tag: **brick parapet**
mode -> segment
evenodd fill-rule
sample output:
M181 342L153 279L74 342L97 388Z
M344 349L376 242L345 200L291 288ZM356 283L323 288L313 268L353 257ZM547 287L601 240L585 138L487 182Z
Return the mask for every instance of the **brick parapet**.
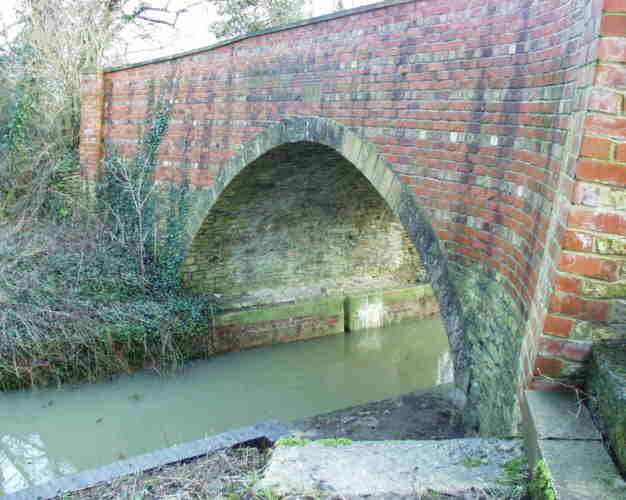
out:
M432 216L432 221L449 253L486 263L507 275L515 292L528 307L535 294L550 225L552 208L560 191L559 174L565 150L570 116L581 97L577 94L578 82L592 74L584 69L589 59L595 26L592 3L575 0L486 2L479 7L465 0L455 0L442 6L432 2L405 2L253 37L173 59L107 73L109 102L105 117L107 143L130 155L136 146L137 125L148 117L150 85L158 87L177 68L178 95L167 138L161 149L160 180L176 179L176 170L185 162L189 167L191 185L210 187L222 163L233 155L242 144L286 115L321 115L354 129L368 142L374 143ZM183 158L181 147L182 136L191 142Z
M535 366L535 374L575 383L581 380L585 363L588 359L593 342L607 339L626 338L626 204L626 116L624 104L626 93L626 4L620 1L604 0L593 85L586 100L587 108L581 129L582 139L580 151L573 163L573 182L571 199L562 241L562 248L554 281L555 288L544 325L544 333L538 345L540 355Z
M80 131L80 164L82 176L87 184L95 179L103 157L104 107L104 75L102 69L89 73L83 74L80 83L81 112Z

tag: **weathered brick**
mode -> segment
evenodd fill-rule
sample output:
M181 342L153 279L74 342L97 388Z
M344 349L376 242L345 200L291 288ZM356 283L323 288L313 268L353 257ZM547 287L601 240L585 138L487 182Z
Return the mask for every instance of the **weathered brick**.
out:
M580 292L581 286L581 282L580 278L572 276L565 275L559 272L555 277L555 281L556 289L564 293L577 294Z
M588 229L611 234L622 235L626 235L626 214L596 210L580 207L573 207L568 218L568 226L574 228Z
M613 88L619 90L626 90L626 66L611 64L601 64L597 66L596 81L597 84ZM623 17L626 21L626 16Z
M573 202L591 207L605 207L618 210L626 210L626 191L620 186L612 186L586 183L584 182L577 182L574 187Z
M603 61L612 62L626 62L626 38L603 38L599 42L598 51L599 58Z
M626 12L626 3L622 0L604 0L604 11L609 12Z
M584 136L581 149L581 155L587 157L608 160L610 157L611 148L612 144L609 140L602 138L588 136Z
M619 162L626 163L626 144L619 144L616 146L615 155L615 160Z
M540 352L551 355L556 355L572 361L582 361L588 358L591 352L592 343L590 342L573 341L551 337L541 336L539 339L539 346Z
M602 258L591 255L585 255L563 252L560 259L559 268L561 271L608 280L615 280L619 279L620 265L617 261Z
M602 19L601 26L601 32L600 30L602 36L611 36L626 37L626 16L622 15L615 15L605 14Z
M626 166L613 163L589 160L584 159L579 161L576 172L576 177L581 180L592 181L621 185L626 185Z
M626 117L621 117L606 115L595 113L590 113L585 120L585 129L588 133L600 135L605 135L615 137L621 139L626 139Z
M583 252L590 252L594 251L594 236L588 233L571 230L567 230L563 242L563 248L567 250Z
M560 375L563 364L563 361L558 359L542 356L541 355L536 357L535 364L535 375L540 376L558 377Z
M593 321L604 321L608 320L609 306L607 302L584 298L573 295L556 295L552 297L550 305L550 313L566 315L578 319Z
M549 333L547 334L563 337L568 337L573 326L574 321L570 318L560 317L552 315L547 315L544 325L544 332Z

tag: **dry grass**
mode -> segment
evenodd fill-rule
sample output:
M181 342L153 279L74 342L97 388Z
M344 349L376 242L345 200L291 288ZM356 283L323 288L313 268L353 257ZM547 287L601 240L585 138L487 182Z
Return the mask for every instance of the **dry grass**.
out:
M127 249L101 221L92 217L65 221L38 221L34 219L0 223L0 384L0 390L9 390L32 386L98 380L114 374L147 367L163 370L177 368L183 360L209 356L212 351L210 340L209 316L204 313L204 299L177 291L155 290L139 272Z
M173 464L154 470L128 476L91 488L57 497L57 500L142 500L165 499L175 500L233 499L259 499L251 490L252 485L261 473L266 462L266 454L256 448L240 448L219 451L190 461Z

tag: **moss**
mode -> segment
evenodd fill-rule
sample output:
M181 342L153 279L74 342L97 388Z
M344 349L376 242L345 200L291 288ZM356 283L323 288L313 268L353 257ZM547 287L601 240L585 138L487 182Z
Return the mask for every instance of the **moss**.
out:
M290 436L290 437L281 438L275 442L275 446L305 446L311 442L310 440Z
M528 460L526 456L520 456L505 463L502 467L508 479L515 482L523 480L526 474L528 466Z
M529 488L530 493L532 500L557 500L556 493L554 489L550 472L544 460L540 460L533 470L532 477Z
M466 467L471 468L478 467L484 465L488 463L485 459L478 457L468 456L466 456L462 458L460 463Z
M347 438L326 438L324 439L318 439L317 443L328 446L345 446L350 445L354 442L351 439Z
M328 316L338 316L343 317L343 297L334 298L320 297L318 298L299 302L295 304L279 305L221 314L215 318L216 326L224 326L234 324L253 324L259 322L286 319L301 316L322 314Z

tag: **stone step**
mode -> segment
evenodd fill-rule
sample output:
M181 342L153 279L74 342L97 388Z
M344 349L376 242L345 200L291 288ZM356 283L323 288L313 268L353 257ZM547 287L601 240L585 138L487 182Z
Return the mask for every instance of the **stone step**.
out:
M271 492L279 496L296 497L392 499L397 498L481 498L488 494L492 498L506 498L512 486L511 474L506 472L524 456L521 440L469 438L433 441L369 441L349 442L342 444L342 440L323 440L307 443L296 440L281 440L275 446L263 479L257 485L257 492Z
M537 391L526 391L523 409L525 442L532 474L531 493L534 499L541 500L555 497L550 495L550 489L558 500L626 500L626 490L617 470L603 444L601 435L595 427L587 409L573 392Z
M618 344L596 344L593 349L592 360L590 364L586 390L590 396L590 407L596 416L596 420L606 436L615 455L616 459L624 474L626 474L626 342Z

